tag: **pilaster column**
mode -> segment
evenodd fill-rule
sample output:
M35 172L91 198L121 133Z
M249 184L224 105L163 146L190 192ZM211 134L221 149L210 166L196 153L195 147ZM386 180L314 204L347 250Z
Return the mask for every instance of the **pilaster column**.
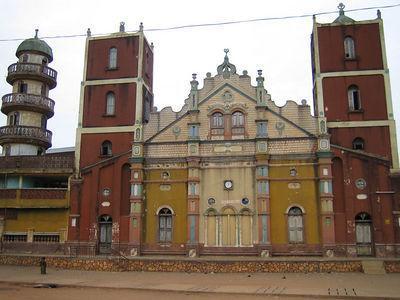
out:
M141 126L138 127L135 132L135 140L132 146L132 156L129 161L131 165L131 172L130 185L131 189L130 196L130 207L129 230L129 242L131 249L131 255L136 256L141 254L143 213L144 195L143 196L144 167L143 144L141 141Z
M318 187L319 193L320 221L320 228L321 242L325 257L326 256L334 256L335 236L335 231L334 218L333 203L334 199L332 185L332 154L330 150L329 134L321 134L318 140L318 149L317 153L318 163Z

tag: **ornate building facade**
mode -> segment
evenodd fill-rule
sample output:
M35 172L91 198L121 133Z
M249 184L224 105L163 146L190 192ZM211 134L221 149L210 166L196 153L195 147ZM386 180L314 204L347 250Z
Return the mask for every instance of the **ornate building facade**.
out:
M339 16L333 23L321 24L314 19L311 47L314 91L314 114L305 100L298 104L290 100L281 107L276 105L267 90L262 71L258 69L254 87L248 71L238 72L237 67L229 61L228 49L214 76L209 72L200 84L193 73L188 96L179 112L175 112L169 107L158 110L153 104L153 49L144 36L142 26L137 33L126 33L122 22L118 33L101 37L92 37L88 31L76 142L74 172L69 181L67 209L69 207L67 242L61 248L68 254L123 254L134 256L150 254L213 255L249 255L266 257L280 255L360 256L400 256L400 172L381 14L375 20L355 21L344 14L344 7L340 6ZM48 144L32 143L34 147L15 147L12 140L0 137L6 147L4 159L9 159L10 155L41 154ZM7 114L32 109L25 105L3 110ZM35 114L49 117L47 110L35 108ZM54 87L50 81L39 79L48 88ZM4 195L11 192L6 185L0 192ZM38 161L46 156L26 156Z

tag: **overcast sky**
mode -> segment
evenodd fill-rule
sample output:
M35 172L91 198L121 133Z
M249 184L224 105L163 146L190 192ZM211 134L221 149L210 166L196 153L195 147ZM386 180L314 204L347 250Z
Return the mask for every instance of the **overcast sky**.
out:
M178 30L145 32L148 40L154 43L154 99L156 107L172 106L174 110L179 110L190 90L191 73L197 73L201 89L206 72L210 72L215 75L217 66L224 60L223 48L229 48L230 63L235 64L239 74L247 69L254 85L257 70L262 68L266 88L278 105L284 105L287 100L293 100L299 103L303 98L312 104L312 92L310 50L310 36L312 29L312 17L285 20L265 21L220 26L192 28ZM72 0L2 0L0 12L0 39L27 38L33 37L35 28L39 28L39 37L82 34L90 27L93 34L118 32L120 22L125 21L127 31L136 31L141 21L144 25L144 29L161 28L183 25L319 13L337 10L338 1L327 0L233 1L218 0L186 1L171 0L167 1L101 0L92 1ZM58 71L58 85L49 95L56 103L54 117L49 120L47 128L53 132L53 148L74 146L79 105L80 83L82 79L85 37L44 39L53 48L54 60L50 66ZM400 131L400 32L400 7L381 10L384 24L387 54L391 77L392 95L398 135ZM11 87L6 81L7 67L16 61L15 52L21 41L0 41L0 96L11 92ZM400 0L352 0L344 3L347 9L397 4ZM359 12L347 12L348 16L356 20L376 19L376 9ZM338 16L336 14L317 16L317 21L323 23L331 22ZM3 114L0 118L0 127L5 125L6 119Z

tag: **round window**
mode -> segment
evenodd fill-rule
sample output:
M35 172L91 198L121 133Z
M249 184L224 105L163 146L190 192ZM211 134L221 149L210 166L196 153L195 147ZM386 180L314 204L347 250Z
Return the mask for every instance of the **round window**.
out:
M248 198L244 198L241 200L241 204L244 205L248 205L250 201Z
M365 188L366 186L366 181L362 178L358 179L355 182L356 187L361 190Z
M214 198L209 198L208 201L208 205L212 206L213 205L214 205L216 201L215 200Z
M111 189L107 188L103 189L103 195L105 196L109 196L111 193Z

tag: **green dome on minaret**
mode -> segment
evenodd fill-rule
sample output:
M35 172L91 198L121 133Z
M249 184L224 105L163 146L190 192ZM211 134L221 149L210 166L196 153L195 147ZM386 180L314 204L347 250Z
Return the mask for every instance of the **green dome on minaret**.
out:
M27 39L22 42L18 47L16 51L16 56L18 57L24 52L37 52L44 55L48 58L50 63L53 59L53 55L52 50L48 44L44 41L39 39L38 36L38 31L36 28L36 33L34 38Z

